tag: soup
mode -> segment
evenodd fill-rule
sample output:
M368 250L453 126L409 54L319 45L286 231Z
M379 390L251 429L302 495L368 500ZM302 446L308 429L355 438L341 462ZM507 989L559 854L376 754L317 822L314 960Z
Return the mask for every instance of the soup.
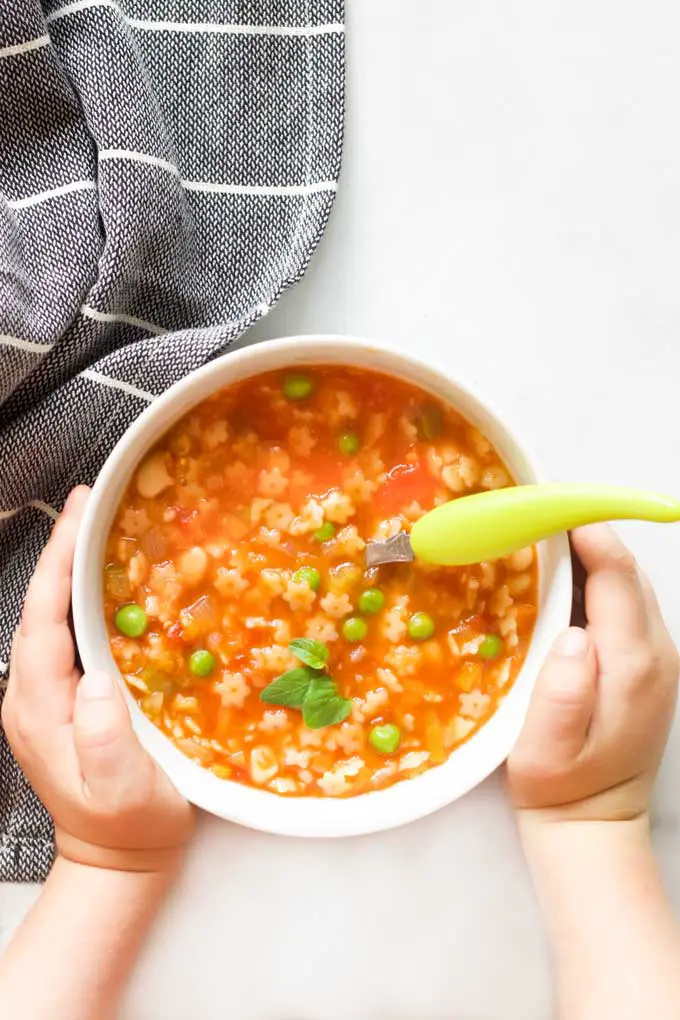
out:
M537 612L537 571L533 549L526 548L502 561L443 568L417 563L365 568L365 544L406 530L429 509L465 494L514 484L488 439L453 410L414 385L380 373L347 367L305 366L297 371L268 373L231 385L194 408L169 431L139 465L120 504L108 539L104 581L105 612L113 656L129 688L146 715L189 757L218 776L287 796L349 796L380 789L442 763L490 717L515 679L525 656Z

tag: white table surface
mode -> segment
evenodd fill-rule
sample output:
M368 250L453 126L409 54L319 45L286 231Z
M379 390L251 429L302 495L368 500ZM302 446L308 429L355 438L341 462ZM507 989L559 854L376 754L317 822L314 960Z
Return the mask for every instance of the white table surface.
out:
M505 411L555 477L627 483L680 492L677 449L680 378L680 7L672 0L623 3L619 0L514 0L348 0L347 133L341 188L328 230L304 280L250 335L258 339L303 332L344 332L380 338L429 358L459 377L479 384L492 403ZM131 1020L544 1020L550 1015L550 975L541 924L498 775L462 801L422 822L389 834L332 843L271 838L204 818L187 869L140 962L123 1016ZM655 583L676 639L680 639L680 530L631 524L624 532ZM672 897L680 906L679 735L675 729L657 791L655 839ZM5 943L38 891L17 885L0 890L1 937Z

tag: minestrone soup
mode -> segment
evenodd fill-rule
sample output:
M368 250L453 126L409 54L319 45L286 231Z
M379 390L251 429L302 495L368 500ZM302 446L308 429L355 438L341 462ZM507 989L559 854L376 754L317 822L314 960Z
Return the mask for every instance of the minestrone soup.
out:
M439 568L417 563L365 569L365 544L403 531L433 506L469 493L514 484L488 440L457 413L414 385L376 372L343 367L307 366L294 371L264 374L230 386L196 407L172 428L138 466L115 517L108 541L104 576L105 610L112 652L127 685L145 713L184 754L219 777L289 796L348 796L379 789L442 763L491 716L518 673L529 643L537 611L537 571L531 547L502 560L459 568Z

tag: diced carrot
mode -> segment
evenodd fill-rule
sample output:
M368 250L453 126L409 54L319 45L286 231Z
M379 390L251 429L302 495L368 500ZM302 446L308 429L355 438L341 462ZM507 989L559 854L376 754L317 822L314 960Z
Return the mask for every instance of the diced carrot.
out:
M334 756L329 752L319 752L314 755L309 766L312 771L317 773L322 774L331 769L335 763Z
M369 784L372 774L371 769L367 766L363 766L354 779L347 782L347 789L345 795L350 794L355 795L363 791Z
M537 609L534 605L526 604L521 604L516 607L516 614L518 634L523 635L528 634L531 630L534 624L537 614Z
M426 748L430 753L430 760L434 763L438 764L444 761L446 757L444 745L444 739L443 728L436 713L430 709L425 713L425 738Z
M224 706L220 706L217 716L214 734L216 739L221 742L228 737L232 721L232 709Z
M473 687L477 687L481 685L483 674L483 668L481 663L466 661L462 665L456 677L455 682L456 686L461 690L467 692L471 691Z
M249 525L234 514L225 514L222 518L225 533L228 538L234 541L238 541L244 537L249 531Z

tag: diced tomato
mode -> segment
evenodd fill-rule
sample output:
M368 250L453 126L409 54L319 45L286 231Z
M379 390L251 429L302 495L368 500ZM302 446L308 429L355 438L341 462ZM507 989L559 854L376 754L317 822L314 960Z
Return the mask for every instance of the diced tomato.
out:
M235 781L243 783L248 783L250 779L249 773L246 768L231 763L232 776Z
M342 465L336 451L331 452L326 449L316 449L307 457L294 460L289 475L291 480L289 490L289 500L294 507L299 506L307 496L312 495L319 497L325 495L330 489L339 486Z
M397 513L414 501L419 502L426 510L430 507L434 499L437 489L437 482L429 472L425 463L419 462L415 464L400 464L394 467L389 473L387 479L376 495L376 507L379 512L388 515Z

